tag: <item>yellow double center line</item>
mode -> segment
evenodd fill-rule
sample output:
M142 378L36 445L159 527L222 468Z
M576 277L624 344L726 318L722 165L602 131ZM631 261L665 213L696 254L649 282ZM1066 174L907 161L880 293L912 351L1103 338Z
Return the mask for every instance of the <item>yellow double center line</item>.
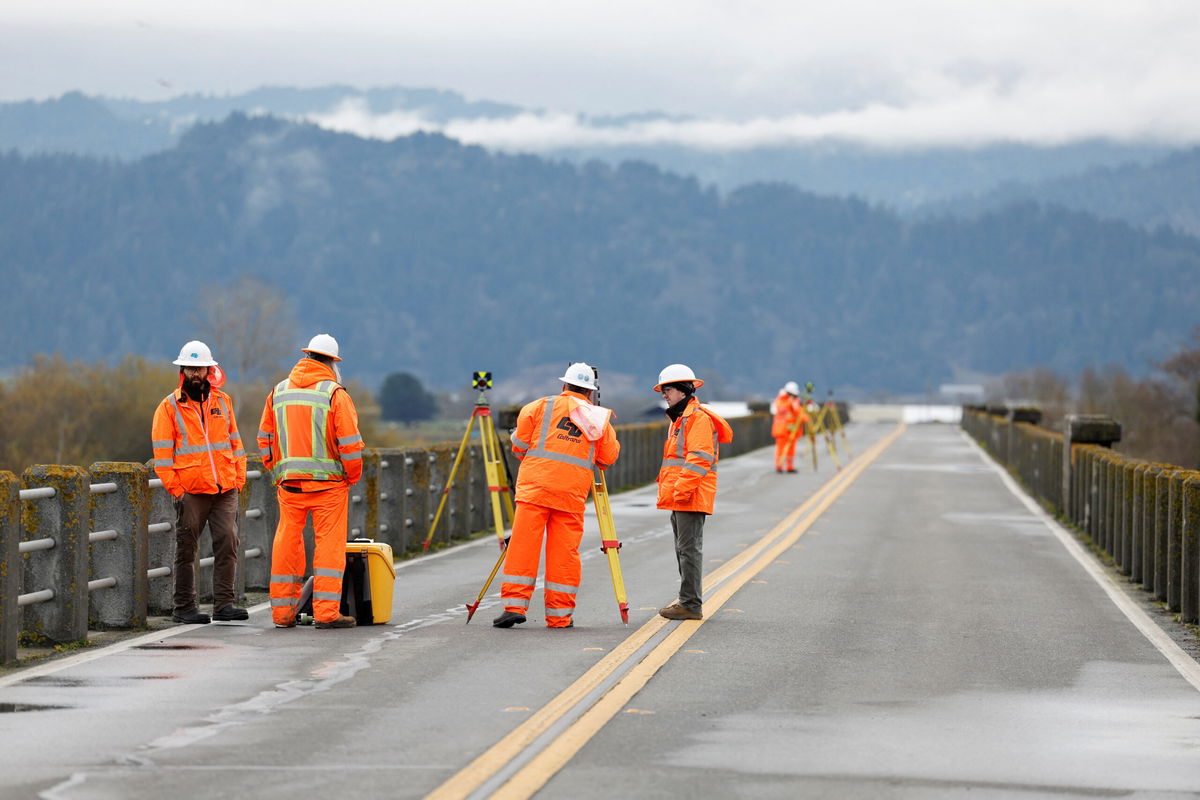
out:
M467 797L525 751L553 725L583 701L653 638L669 621L656 615L532 716L426 797L434 800ZM575 721L511 777L490 797L497 798L528 798L548 782L648 681L672 657L703 624L704 619L682 622ZM764 537L705 578L705 590L720 586L705 602L706 613L718 610L746 583L787 550L882 452L904 432L902 424L862 454L771 530Z

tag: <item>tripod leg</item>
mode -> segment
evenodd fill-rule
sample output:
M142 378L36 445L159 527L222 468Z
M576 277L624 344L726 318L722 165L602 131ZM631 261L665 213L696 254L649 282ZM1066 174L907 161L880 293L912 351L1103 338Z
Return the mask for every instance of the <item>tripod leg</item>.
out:
M449 493L459 466L463 459L466 452L472 427L476 418L477 413L473 412L468 424L461 443L443 489L437 510L428 530L427 535L423 543L423 551L428 550L446 504Z
M605 480L602 471L596 470L593 480L593 505L596 512L600 529L602 544L601 548L607 558L615 596L622 621L628 625L628 604L618 552L621 546L616 533Z
M504 533L505 527L501 496L501 492L507 494L508 488L502 479L500 464L498 460L502 455L491 414L484 414L480 420L482 445L486 475L491 502L495 532L503 550L505 537Z

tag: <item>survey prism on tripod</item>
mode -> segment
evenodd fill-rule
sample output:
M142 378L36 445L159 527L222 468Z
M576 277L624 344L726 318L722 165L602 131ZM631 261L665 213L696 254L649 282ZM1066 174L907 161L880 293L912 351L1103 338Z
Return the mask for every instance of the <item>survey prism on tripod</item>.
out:
M485 471L493 515L494 528L500 547L504 550L505 532L505 511L510 525L515 513L512 492L512 483L508 465L500 444L486 391L492 388L492 372L473 372L472 385L479 393L449 474L443 487L439 504L423 544L423 550L428 550L445 508L449 493L468 448L472 430L478 422Z

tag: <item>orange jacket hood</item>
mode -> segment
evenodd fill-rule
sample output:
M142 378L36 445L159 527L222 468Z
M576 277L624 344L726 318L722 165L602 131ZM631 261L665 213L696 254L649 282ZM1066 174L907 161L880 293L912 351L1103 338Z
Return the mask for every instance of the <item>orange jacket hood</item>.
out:
M289 374L289 380L296 386L300 388L309 388L322 381L331 380L341 383L333 369L328 365L314 359L302 358L292 369Z

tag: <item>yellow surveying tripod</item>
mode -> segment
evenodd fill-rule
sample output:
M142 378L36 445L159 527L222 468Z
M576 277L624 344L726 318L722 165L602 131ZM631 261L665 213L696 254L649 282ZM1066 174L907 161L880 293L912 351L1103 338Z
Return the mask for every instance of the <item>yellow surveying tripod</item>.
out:
M618 554L622 545L617 536L603 470L596 468L593 472L593 484L592 488L593 506L596 513L601 535L601 550L607 558L615 596L623 623L628 624L628 601ZM597 382L594 400L599 405L598 370L593 367L593 372Z
M832 391L830 391L830 397L821 409L821 414L823 425L828 437L832 440L839 432L848 459L853 457L850 448L849 441L844 429L836 403L832 399Z
M801 401L810 417L810 421L807 427L807 434L814 471L818 470L816 437L821 435L827 446L829 453L835 464L837 469L841 470L841 464L836 451L836 445L829 430L826 426L826 420L830 403L819 407L811 395L814 389L813 383L810 381L805 383L805 391L801 396ZM836 407L833 411L834 419L837 419Z
M474 424L478 420L485 470L491 501L496 536L503 552L506 541L503 511L507 511L509 522L513 519L515 512L510 486L512 482L508 475L509 468L502 451L485 392L492 387L492 372L473 372L473 386L479 393L473 411L451 469L444 486L439 504L423 544L423 550L428 550L444 509L456 474L464 458Z

